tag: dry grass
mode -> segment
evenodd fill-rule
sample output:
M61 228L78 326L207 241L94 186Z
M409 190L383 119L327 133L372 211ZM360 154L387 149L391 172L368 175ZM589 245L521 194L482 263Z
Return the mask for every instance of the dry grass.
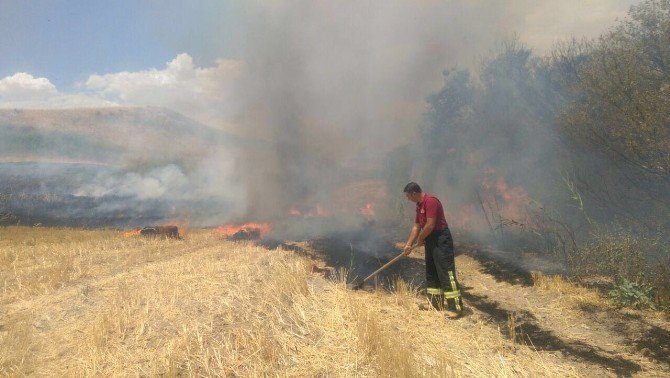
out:
M0 279L5 285L0 300L0 375L99 376L155 375L332 376L577 376L573 367L554 356L506 340L497 328L479 318L448 320L436 311L417 311L416 303L421 301L414 288L398 280L393 293L348 291L343 281L328 281L310 272L311 261L287 251L270 251L251 245L220 241L203 231L190 234L185 241L123 238L119 232L16 228L0 229Z
M582 305L590 305L594 306L607 307L607 301L596 292L580 286L558 275L552 275L548 276L538 272L531 272L531 276L534 286L542 290L547 291L555 295L561 299L562 303L575 306Z

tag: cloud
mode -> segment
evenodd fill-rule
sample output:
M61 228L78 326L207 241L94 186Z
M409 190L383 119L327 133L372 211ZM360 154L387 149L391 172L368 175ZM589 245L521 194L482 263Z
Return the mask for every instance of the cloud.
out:
M0 108L59 108L90 107L111 106L116 105L115 103L104 99L94 94L82 93L61 93L57 89L47 78L41 77L35 77L29 73L19 72L11 76L8 76L0 80Z
M102 75L91 75L85 83L86 89L112 101L125 104L159 106L166 107L182 113L212 126L223 126L234 114L234 87L245 71L243 61L219 59L213 67L202 68L195 65L190 55L182 53L166 64L164 69L152 69L134 72L121 72Z
M196 67L190 54L182 53L166 64L165 69L151 69L132 72L126 71L101 75L95 74L89 76L85 83L76 85L77 89L74 93L62 93L46 78L36 78L30 74L21 72L0 80L0 108L58 108L91 107L123 105L142 106L158 106L168 108L186 115L208 125L223 128L230 124L238 107L234 91L246 69L243 61L220 59L211 67Z
M30 99L46 99L54 96L58 93L55 86L46 78L37 78L27 73L19 72L13 75L3 78L0 82L0 98L4 101L24 101Z

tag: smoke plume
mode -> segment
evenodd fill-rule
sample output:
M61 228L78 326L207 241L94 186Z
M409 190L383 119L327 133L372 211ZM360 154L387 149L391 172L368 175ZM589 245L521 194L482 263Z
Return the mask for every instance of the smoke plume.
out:
M327 203L332 191L382 166L388 152L412 139L425 108L424 97L441 86L440 72L447 66L469 65L500 36L499 15L491 7L504 12L502 5L473 2L459 3L430 1L419 4L405 1L359 2L334 2L291 1L279 4L248 4L247 42L244 58L248 65L248 74L237 90L243 104L236 122L248 137L263 140L259 147L245 150L240 164L241 174L245 178L254 206L249 208L251 216L285 215L291 207L307 204Z

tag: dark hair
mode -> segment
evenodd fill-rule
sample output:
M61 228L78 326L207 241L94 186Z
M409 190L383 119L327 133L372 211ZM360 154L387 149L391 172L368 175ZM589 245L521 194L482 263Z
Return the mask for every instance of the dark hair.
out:
M414 182L410 182L405 186L404 191L406 193L422 193L422 189L421 188L418 184Z

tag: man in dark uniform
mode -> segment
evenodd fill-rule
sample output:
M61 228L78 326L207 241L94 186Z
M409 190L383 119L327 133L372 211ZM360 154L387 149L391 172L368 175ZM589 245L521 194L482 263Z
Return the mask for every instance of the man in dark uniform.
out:
M433 307L438 310L445 310L444 303L446 298L448 316L460 316L463 307L460 290L456 277L453 241L444 213L442 205L437 198L423 191L417 183L411 182L403 189L407 199L416 203L416 212L415 221L404 249L405 255L409 255L415 242L418 246L425 245L426 276L427 286L426 292Z

